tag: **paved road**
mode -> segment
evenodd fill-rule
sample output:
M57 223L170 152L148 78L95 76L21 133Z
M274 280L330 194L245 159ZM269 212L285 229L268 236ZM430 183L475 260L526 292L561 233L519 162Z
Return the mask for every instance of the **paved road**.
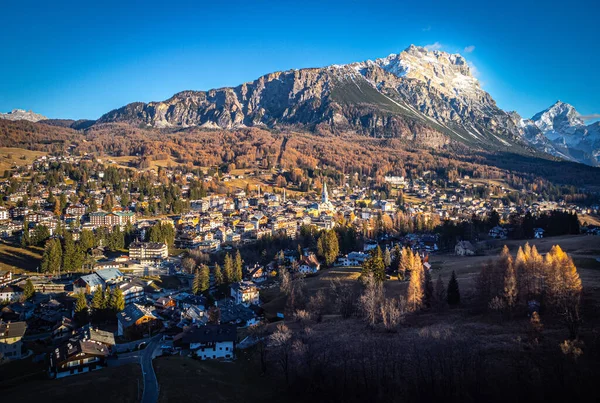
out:
M140 360L140 364L142 369L144 386L143 387L142 403L156 403L158 400L159 392L159 388L155 372L152 363L153 358L158 355L160 348L160 343L161 335L156 335L143 351L141 349Z
M153 358L159 355L162 335L159 334L155 336L149 341L144 349L126 353L122 353L118 355L118 358L109 360L108 365L111 366L118 366L128 364L133 364L138 363L141 367L143 375L143 393L141 403L156 403L158 400L159 388L155 372L152 363Z

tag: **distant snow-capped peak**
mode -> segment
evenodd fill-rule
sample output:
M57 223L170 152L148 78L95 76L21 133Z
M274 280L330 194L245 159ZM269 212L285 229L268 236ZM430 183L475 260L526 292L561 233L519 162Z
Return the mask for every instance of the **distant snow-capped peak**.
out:
M575 133L580 128L585 125L579 114L573 106L559 100L549 108L535 115L531 119L538 128L548 136L551 140L555 140L560 135L570 135Z
M15 120L25 120L35 122L48 119L43 115L21 109L14 109L10 112L6 113L0 113L0 119Z

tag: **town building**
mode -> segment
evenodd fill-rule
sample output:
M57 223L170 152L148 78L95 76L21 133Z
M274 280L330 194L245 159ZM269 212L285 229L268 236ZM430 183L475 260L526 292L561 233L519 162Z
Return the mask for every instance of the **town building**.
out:
M131 260L142 262L154 262L163 260L168 257L168 246L164 243L136 242L135 242L130 245L129 250L129 256Z
M456 244L455 249L455 254L459 256L472 256L476 254L476 249L472 244L471 242L467 241L461 241Z
M118 324L117 336L123 336L131 339L135 339L151 332L161 326L161 322L151 309L135 303L126 306L125 309L117 314Z
M193 326L186 329L174 338L174 345L188 349L201 360L213 359L233 359L237 335L236 329L235 325L206 325L202 326Z
M0 321L0 359L16 360L22 358L22 349L23 345L22 340L27 328L26 322L4 322Z
M99 211L97 212L91 212L89 215L90 223L95 227L102 227L102 226L111 228L118 225L118 226L123 227L128 224L134 224L136 220L135 219L135 213L127 211L119 212L111 212Z
M9 284L12 280L12 271L0 270L0 287L3 287Z
M231 291L231 296L233 300L236 304L242 304L246 306L259 304L259 291L257 287L251 282L247 281L241 281L243 282L234 283L230 285Z
M107 363L107 359L110 354L110 350L108 346L95 340L71 340L54 349L50 356L50 362L48 371L51 377L58 378L89 372L106 367Z

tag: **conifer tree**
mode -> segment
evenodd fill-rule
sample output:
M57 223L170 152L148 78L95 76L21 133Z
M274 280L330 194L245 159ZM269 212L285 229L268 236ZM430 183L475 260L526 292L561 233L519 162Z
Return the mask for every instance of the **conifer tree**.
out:
M411 267L410 279L407 291L407 301L409 309L415 311L421 308L423 303L424 293L424 277L423 266L421 263L419 256L413 256Z
M54 274L59 272L62 262L62 247L58 239L52 239L47 242L42 258L41 267L43 272L48 273Z
M435 290L434 292L436 305L440 308L444 306L447 302L446 297L446 288L444 283L443 282L441 274L440 274L437 279L435 286Z
M63 270L67 272L71 272L79 269L80 268L75 266L78 264L78 252L74 241L71 233L67 231L64 235L64 241L62 257L63 261Z
M339 254L339 241L335 230L328 230L326 233L326 247L325 260L327 265L330 266L334 263L337 258Z
M452 274L448 284L447 291L447 301L449 305L458 305L460 302L460 296L459 285L456 276L455 271L452 271Z
M31 244L30 236L29 231L29 223L27 219L28 218L25 218L23 224L23 236L22 234L21 242L22 246L30 246Z
M524 250L525 259L524 278L525 284L519 283L520 289L524 289L525 291L524 297L526 298L526 302L533 298L537 298L541 293L545 283L545 267L544 259L537 250L536 246L531 247L526 243Z
M215 264L214 271L214 276L215 284L217 287L223 284L224 282L223 274L221 268L218 264Z
M98 288L93 294L91 304L92 312L92 316L94 321L99 321L103 318L105 311L104 295L102 289Z
M224 260L223 273L224 273L225 283L228 284L234 282L234 271L233 262L230 254L228 253L227 253Z
M424 290L423 298L423 302L425 306L429 308L433 305L434 299L434 290L430 270L423 268L424 275L424 279L423 292Z
M399 278L405 279L406 275L406 271L411 270L414 258L412 250L408 247L404 247L400 258L398 274Z
M371 258L372 260L372 270L374 277L375 281L380 282L384 282L386 277L385 272L385 266L383 258L383 254L381 248L378 246L375 251L375 252Z
M81 325L88 323L89 317L88 307L85 295L82 293L78 293L76 299L74 311L75 311L74 319Z
M234 266L234 282L238 282L242 280L243 276L243 263L239 249L236 252Z
M192 293L196 295L200 292L201 285L200 282L201 282L200 277L200 273L198 269L195 270L193 281L192 284Z
M35 289L31 279L27 279L27 280L23 288L23 296L25 300L27 300L34 296L35 292Z
M210 285L210 273L209 268L207 265L203 264L200 268L199 275L199 292L204 292L208 290Z
M116 287L111 293L111 304L110 309L113 313L117 313L122 311L125 307L125 299L122 290L118 287Z
M517 299L517 280L515 270L515 266L512 262L512 260L509 260L507 269L505 274L504 281L504 298L507 306L510 312L515 307Z

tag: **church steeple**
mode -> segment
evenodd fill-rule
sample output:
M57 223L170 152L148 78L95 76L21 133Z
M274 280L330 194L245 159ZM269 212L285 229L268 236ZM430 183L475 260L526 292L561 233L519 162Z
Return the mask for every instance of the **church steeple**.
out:
M328 201L328 195L326 182L323 183L322 194L322 203L327 203Z

